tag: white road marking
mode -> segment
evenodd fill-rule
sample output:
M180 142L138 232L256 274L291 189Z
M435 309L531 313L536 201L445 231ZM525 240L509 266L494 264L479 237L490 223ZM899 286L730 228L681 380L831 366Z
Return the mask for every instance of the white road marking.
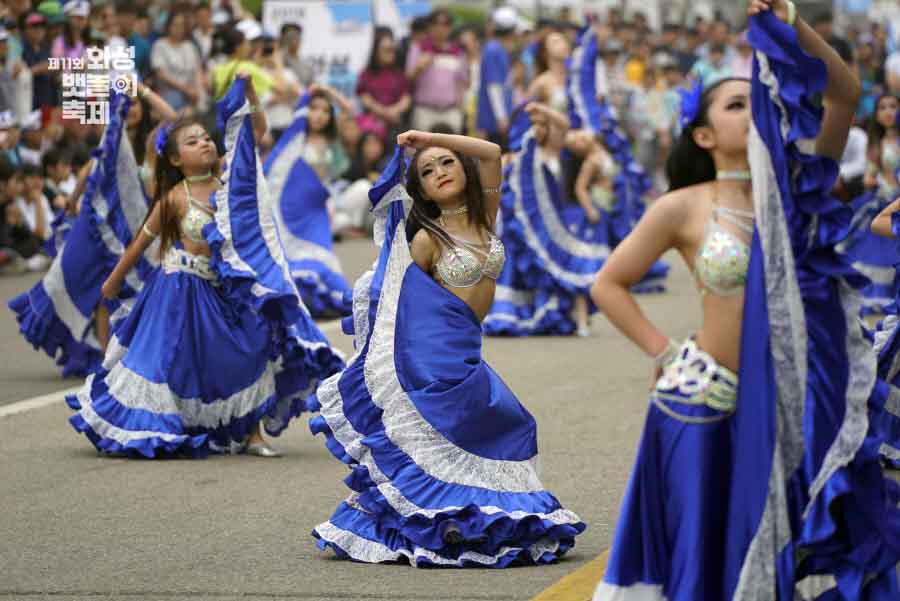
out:
M77 393L81 389L80 385L75 387L50 393L0 406L0 418L7 417L46 407L64 401L65 396ZM320 330L327 335L341 333L341 319L337 319L317 324Z

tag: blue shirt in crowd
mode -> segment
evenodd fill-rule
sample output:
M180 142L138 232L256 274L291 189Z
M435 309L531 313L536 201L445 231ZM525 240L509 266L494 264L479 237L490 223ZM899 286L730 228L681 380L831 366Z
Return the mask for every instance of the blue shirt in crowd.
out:
M509 54L500 42L496 40L492 40L484 45L481 66L481 83L479 91L477 111L477 129L483 131L489 135L498 134L498 119L494 112L488 92L489 87L493 85L500 85L503 89L503 100L507 121L512 111L512 91L509 81L511 62Z

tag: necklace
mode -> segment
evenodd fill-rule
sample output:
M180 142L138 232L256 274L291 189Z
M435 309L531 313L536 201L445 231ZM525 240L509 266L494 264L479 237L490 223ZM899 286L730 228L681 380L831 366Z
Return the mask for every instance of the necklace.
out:
M748 170L720 170L716 172L716 179L721 180L750 181L751 179L751 172Z
M184 178L190 183L192 183L205 181L213 177L212 171L207 171L206 173L201 175L187 176Z
M450 216L461 215L467 213L469 208L464 204L452 209L441 209L441 216Z

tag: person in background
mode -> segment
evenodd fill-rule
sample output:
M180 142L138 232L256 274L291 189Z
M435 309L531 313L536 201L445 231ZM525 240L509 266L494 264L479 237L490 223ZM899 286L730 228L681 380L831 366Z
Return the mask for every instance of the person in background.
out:
M120 0L116 8L116 12L120 35L124 37L126 45L134 48L135 70L142 80L150 74L150 60L151 48L146 38L137 31L136 26L139 11L135 3L129 0Z
M151 50L150 63L156 81L155 90L177 111L188 108L192 113L202 99L205 78L199 54L193 43L189 40L185 22L185 13L174 11L167 18L164 30L166 35L155 42Z
M99 14L101 26L99 31L104 37L104 45L107 47L127 47L126 39L122 36L118 18L116 6L112 2L108 2L100 8Z
M429 131L439 122L448 123L456 133L461 132L464 125L463 101L469 82L469 73L463 50L449 39L452 28L452 16L446 9L438 9L431 14L427 36L410 48L406 63L406 73L412 87L413 110L412 127L417 130Z
M726 46L719 44L714 44L709 47L706 58L700 58L694 65L691 70L690 75L693 79L702 81L704 89L716 82L729 76L729 64L726 57Z
M54 40L51 50L51 56L59 58L79 58L83 56L86 47L89 43L90 31L88 20L90 13L90 3L82 0L71 0L63 5L63 13L66 20L63 26L63 33Z
M481 63L482 39L477 30L469 25L458 30L454 36L456 43L463 49L469 72L469 85L464 95L465 127L466 133L472 136L475 132L475 128L478 97L480 82L480 67Z
M753 50L748 39L746 30L738 35L736 43L736 51L728 66L731 76L750 79L752 75L753 54Z
M698 59L698 50L702 42L702 37L699 31L695 28L691 28L685 31L684 40L684 48L682 53L679 58L679 66L682 74L687 75L691 70Z
M47 36L47 20L43 15L37 12L32 12L23 18L24 37L22 58L31 71L32 81L32 108L42 111L42 122L47 121L54 106L59 106L59 96L58 89L49 70L50 45Z
M308 88L314 82L314 71L310 62L301 57L300 51L302 36L302 28L299 24L293 23L287 23L282 26L280 34L279 44L282 50L284 64L286 68L292 72L297 80L304 90Z
M212 41L214 30L214 25L212 21L212 14L209 2L203 1L194 6L194 27L191 34L192 39L198 50L201 60L204 64L209 60L212 50Z
M652 68L651 63L652 47L647 40L641 40L632 44L633 51L629 53L629 57L626 62L623 70L626 81L633 86L640 87L644 82L646 72Z
M428 33L430 15L420 15L412 20L410 27L410 31L409 35L405 37L400 46L399 59L399 64L404 66L408 64L408 57L412 47L422 41Z
M77 180L72 171L71 159L68 154L52 147L43 155L44 186L43 195L48 198L55 213L65 209L69 195L75 190Z
M294 109L302 92L302 88L293 71L285 67L281 49L276 47L275 38L265 35L263 44L254 60L271 77L272 81L280 81L284 85L278 86L273 86L270 93L261 97L262 108L265 112L270 126L269 135L264 136L260 142L261 149L267 149L275 143L286 128L290 126L294 118Z
M834 31L834 15L830 10L826 10L815 17L811 24L814 30L840 55L852 54L852 48L847 40L837 35Z
M396 137L404 122L411 105L411 99L409 83L403 71L397 64L397 46L392 31L386 27L378 27L375 32L370 58L367 67L359 76L356 88L356 94L364 110L356 119L362 130L377 133L383 138L392 139Z
M22 165L22 160L19 151L19 146L21 134L18 120L10 110L5 110L0 113L0 155L4 156L12 165L13 167L19 169Z
M508 7L501 7L494 12L491 19L494 28L495 38L485 43L481 66L481 80L477 113L477 130L491 141L505 148L512 109L512 96L513 92L510 80L512 65L511 57L517 45L517 36L518 16L514 8Z
M47 268L50 262L48 257L41 253L42 244L50 235L53 212L47 199L43 194L43 177L41 168L26 164L14 177L18 180L11 185L18 193L14 200L7 205L7 219L14 248L26 261L26 266L29 271L41 271Z
M369 228L370 203L368 194L372 187L378 180L387 162L385 141L373 132L367 131L362 134L356 155L352 158L350 170L345 174L345 178L352 183L334 199L334 213L332 219L332 230L337 237L357 238L368 237Z
M42 124L41 111L35 110L23 119L21 129L21 141L18 147L19 156L22 160L23 164L28 164L39 167L42 166L43 155L47 148Z

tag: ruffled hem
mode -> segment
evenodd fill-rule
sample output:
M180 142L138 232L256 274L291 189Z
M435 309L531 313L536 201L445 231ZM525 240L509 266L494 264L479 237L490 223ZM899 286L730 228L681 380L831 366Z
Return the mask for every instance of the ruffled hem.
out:
M78 413L70 417L70 423L76 431L84 434L100 452L123 454L133 457L154 458L173 455L200 457L229 448L231 442L240 443L255 430L257 424L273 411L280 401L278 395L274 394L245 414L215 428L185 428L178 414L154 414L144 409L132 409L124 405L110 393L105 381L110 372L103 369L88 377L82 390L76 395L66 396L66 403ZM105 419L104 415L115 418L115 424Z
M347 281L343 276L325 268L318 272L307 271L302 274L294 274L294 280L303 301L313 318L334 317L343 317L349 315L352 310L352 291Z
M510 336L514 337L538 335L559 336L566 336L574 334L577 328L574 320L571 315L573 295L544 295L538 291L530 300L502 299L496 298L490 312L483 322L482 327L484 334L490 336Z
M61 367L63 377L83 377L98 368L102 360L101 350L79 342L75 339L69 329L59 318L53 309L52 303L43 288L43 284L39 282L30 292L19 295L8 302L8 306L16 315L20 332L28 343L36 349L41 349Z
M562 508L557 500L547 491L528 493L515 511L501 510L485 498L484 504L470 503L463 507L450 507L439 510L418 508L401 514L373 479L368 468L352 457L337 439L325 417L320 415L310 420L312 434L324 434L327 449L339 460L351 467L351 472L345 479L345 483L353 492L353 508L343 503L331 518L331 522L343 521L348 511L367 516L365 528L378 533L376 540L380 540L393 549L406 549L408 558L426 549L446 559L457 559L462 546L446 544L444 537L447 528L455 528L463 540L481 540L477 547L478 552L488 556L503 555L498 551L505 546L529 547L550 541L557 545L554 557L563 554L574 545L574 537L584 531L585 527L575 514ZM368 433L359 444L365 446L364 453L384 459L389 455L401 465L415 468L412 460L393 445L383 431ZM445 487L452 486L425 473L423 481L417 483L419 489L428 488L428 498L439 498ZM310 402L312 411L320 409L319 401L317 397ZM494 567L504 567L516 559L512 558ZM388 488L393 489L393 485L385 484Z
M339 558L368 563L406 561L415 567L447 567L454 568L477 567L503 568L515 565L553 564L574 545L574 536L584 529L568 524L555 524L536 515L515 519L506 514L485 514L474 506L439 514L440 521L423 528L443 531L450 527L457 529L464 542L453 544L440 541L439 547L431 548L417 544L393 528L384 526L382 518L346 502L341 504L330 520L316 527L311 534L317 538L319 549L332 549Z
M835 160L815 153L813 143L820 131L823 109L813 101L828 82L823 61L806 54L799 46L795 31L768 11L752 19L749 35L758 59L752 93L755 130L767 151L776 194L781 204L777 209L787 229L785 238L794 257L798 290L791 298L803 302L810 349L835 347L840 363L830 354L831 364L816 351L810 351L808 381L800 383L809 398L789 402L803 404L810 413L797 420L794 407L778 407L778 420L793 420L776 424L782 449L803 448L804 455L792 465L779 456L777 469L789 470L785 508L767 504L766 510L797 518L791 542L777 562L791 569L779 569L776 577L781 594L793 594L793 585L803 573L835 575L842 597L860 598L869 580L896 579L895 567L900 555L900 514L897 510L896 484L885 479L878 460L879 435L872 423L867 423L866 412L885 390L876 383L874 391L861 386L868 368L859 363L867 360L855 333L842 334L830 324L838 313L843 326L846 311L858 312L858 307L844 306L842 282L858 290L868 282L835 247L851 233L852 211L829 194L838 172ZM854 390L852 377L838 389L839 381L829 381L828 370L843 370L845 364L860 380ZM814 441L804 423L829 423L828 427L814 429L816 436L829 438L827 453L821 453L822 440ZM792 332L779 328L780 340L771 334L772 344L781 348ZM783 303L772 292L766 291L770 311L777 311ZM840 401L827 397L838 391L847 398ZM763 270L780 258L766 257ZM752 377L741 369L741 380ZM846 324L853 329L855 314ZM766 279L785 275L766 273ZM760 539L760 548L772 542ZM801 549L804 561L796 559ZM856 294L846 290L847 299ZM778 370L771 377L780 378Z

